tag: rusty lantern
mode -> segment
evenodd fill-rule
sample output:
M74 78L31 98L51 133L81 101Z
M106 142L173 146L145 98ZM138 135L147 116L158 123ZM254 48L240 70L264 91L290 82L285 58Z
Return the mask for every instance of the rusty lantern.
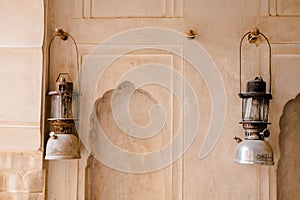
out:
M60 73L56 80L55 90L48 92L48 94L51 98L51 115L48 119L51 125L51 129L50 136L47 142L46 147L46 154L45 159L48 160L75 159L80 159L80 149L79 138L76 130L75 121L78 120L77 113L77 109L78 99L80 92L73 92L73 83L68 73ZM67 40L69 34L65 32L61 29L57 29L55 35L52 39L49 46L49 53L51 43L56 36L60 36L61 40ZM75 44L75 40L73 40Z

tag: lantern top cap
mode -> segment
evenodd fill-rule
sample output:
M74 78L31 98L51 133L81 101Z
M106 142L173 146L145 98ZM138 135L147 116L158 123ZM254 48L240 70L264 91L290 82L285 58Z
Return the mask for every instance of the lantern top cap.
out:
M256 77L252 80L247 82L246 91L247 92L256 92L265 93L266 91L266 83L267 82L263 81L262 77L258 76Z
M57 76L56 82L72 82L71 77L70 79L69 73L59 73L58 78Z
M58 76L58 77L56 81L56 91L65 92L72 92L73 90L73 84L70 77L68 73L60 73Z
M239 97L244 98L262 97L268 99L272 99L272 95L268 93L266 93L266 83L267 82L263 81L262 77L258 77L260 76L256 77L252 80L247 82L246 89L246 93L238 93Z

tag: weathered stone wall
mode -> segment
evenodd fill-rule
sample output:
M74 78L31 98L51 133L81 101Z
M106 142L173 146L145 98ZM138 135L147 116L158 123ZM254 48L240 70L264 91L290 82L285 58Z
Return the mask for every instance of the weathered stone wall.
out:
M200 160L198 156L200 147L203 143L211 117L211 103L210 94L202 75L197 73L194 68L169 52L153 51L141 51L124 56L111 64L99 81L95 94L98 99L107 91L116 88L116 83L121 76L131 69L142 64L158 63L167 65L183 74L195 90L199 101L200 113L200 126L194 142L185 154L168 168L171 172L165 178L166 184L172 188L165 190L165 199L180 200L191 200L200 199L219 200L246 199L275 200L277 196L277 168L280 157L279 136L280 131L279 122L285 104L299 93L300 73L299 4L297 0L269 0L249 1L229 0L225 1L213 0L208 1L202 0L130 1L114 0L109 2L101 0L54 0L50 0L48 8L48 34L53 32L56 27L62 27L73 35L78 40L80 57L83 63L93 48L111 36L133 28L150 27L159 27L171 29L183 33L191 29L199 32L200 36L194 40L201 44L216 64L223 80L226 94L226 118L221 135L212 152L205 158ZM271 134L270 143L273 148L275 160L275 166L238 165L233 163L236 147L233 137L238 136L242 137L243 129L238 123L241 119L240 100L237 95L239 88L238 52L240 39L244 33L252 29L257 26L269 39L272 47L272 93L274 98L270 103L270 128ZM112 195L122 191L119 187L123 176L125 182L136 174L115 176L117 172L111 171L112 178L108 180L111 187L106 187L104 180L110 176L110 169L106 169L82 147L82 159L78 161L49 162L48 185L48 199L83 199L88 197L89 192L98 190L94 195L99 195L105 191ZM268 58L266 44L262 42L258 49L253 46L245 45L243 61L244 66L243 81L252 79L258 74L268 80L267 68ZM168 109L168 118L166 138L169 142L176 132L179 123L178 112L178 105L171 94L156 86L152 88L143 88ZM53 63L54 68L53 77L60 71L66 71L71 66L75 66L74 47L71 43L58 43L54 45ZM109 46L111 51L93 57L99 62L104 62L107 57L118 54L120 49L127 47L122 42ZM139 193L139 179L135 182L125 187ZM116 127L112 120L105 124L108 132ZM130 192L125 192L121 198L133 199ZM134 115L138 113L139 108L133 110ZM179 48L187 48L182 44L178 44ZM149 191L155 191L155 187L150 187ZM140 196L147 195L146 189ZM134 164L125 162L126 166ZM105 171L105 177L100 176ZM71 70L73 78L75 73Z
M22 0L0 0L0 25L1 29L0 36L0 88L1 94L0 107L0 199L7 200L15 199L22 200L29 200L44 199L44 183L43 154L41 150L41 124L42 80L43 58L42 48L44 35L44 4L43 0L34 0L30 1Z
M278 189L278 200L293 199L300 199L300 194L299 192L300 186L299 182L300 178L300 160L299 156L300 151L300 147L298 143L300 140L300 93L296 98L291 100L285 105L282 116L280 120L280 139L279 141L281 157L278 163L277 181Z
M202 77L180 59L168 52L146 51L131 55L113 64L107 71L107 77L99 83L97 94L100 98L106 90L113 89L118 78L130 68L153 61L170 66L184 74L194 87L199 100L201 119L201 126L193 144L184 155L164 171L158 171L166 187L164 194L165 199L179 200L210 199L247 199L274 200L293 184L293 188L299 188L299 182L294 181L286 183L281 176L289 178L282 173L296 166L284 164L285 160L291 160L298 155L290 149L283 150L289 141L279 140L280 130L279 123L285 104L299 94L300 66L300 17L299 0L270 0L248 1L230 0L226 1L212 0L180 0L150 1L132 0L130 4L122 0L105 1L101 0L50 0L45 2L47 12L46 43L56 27L62 27L76 38L79 44L80 57L83 61L94 47L112 35L134 28L153 26L172 29L183 33L192 28L201 34L196 39L207 51L218 67L223 80L227 98L227 113L224 128L217 144L209 156L202 160L198 158L199 148L203 142L211 114L211 104L209 92ZM100 183L112 195L123 190L113 187L122 185L122 179L134 180L134 174L122 174L118 177L111 169L106 169L90 156L89 152L82 148L82 159L78 161L68 161L48 162L48 178L44 178L41 127L41 116L44 116L42 101L42 89L44 22L44 0L0 0L0 28L0 90L2 95L0 102L0 199L44 199L45 183L47 187L47 198L60 200L85 199L90 191L97 190ZM232 139L235 135L242 136L242 129L238 124L240 117L240 100L237 96L238 90L238 45L242 34L256 26L268 37L272 46L273 99L270 108L271 133L270 142L274 151L275 163L274 167L237 165L232 162L236 145ZM53 50L51 80L52 84L58 72L67 71L74 62L74 47L71 43L55 42ZM155 87L144 89L168 108L167 134L163 138L169 142L178 125L177 106L171 94ZM265 76L264 67L258 68L257 64L266 65L267 56L263 43L259 49L246 48L244 62L249 67L245 70L244 79L253 78L251 73L255 71ZM147 196L147 192L155 192L157 188L153 185L146 190L139 190L139 180L144 177L140 174L138 179L126 186L126 191L121 197L125 199L134 198L129 190L135 190L142 197ZM110 181L110 187L104 183L101 175L105 170L106 176L115 175ZM71 67L71 75L74 80L75 70ZM108 123L108 130L114 126ZM138 114L139 108L132 112ZM101 189L95 196L101 194Z
M42 159L41 161L42 153L40 152L1 152L0 155L0 199L43 199L44 183L44 172L42 169Z

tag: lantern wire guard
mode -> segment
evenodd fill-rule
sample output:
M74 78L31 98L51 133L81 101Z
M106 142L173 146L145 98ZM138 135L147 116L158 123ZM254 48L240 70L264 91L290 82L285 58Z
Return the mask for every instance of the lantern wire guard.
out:
M272 84L271 79L272 81L272 75L271 70L272 72L271 65L271 47L270 43L268 39L264 34L259 31L260 30L256 28L244 34L241 39L239 47L239 76L240 86L239 93L243 93L241 92L242 82L242 45L244 40L246 36L248 36L247 38L249 43L255 43L257 40L259 35L260 35L267 41L269 52L269 58L268 56L269 61L268 66L269 64L269 92L271 95L271 88Z
M78 48L77 44L75 40L70 34L66 32L61 29L55 29L55 33L50 40L48 48L48 96L51 96L51 118L48 118L48 121L50 121L52 126L52 130L49 135L50 136L47 142L46 147L46 154L45 159L48 160L75 159L80 159L80 147L79 138L76 129L75 124L75 120L78 120L77 114L72 111L72 104L81 93L80 76L79 60L78 53ZM56 88L54 91L50 91L50 66L51 46L53 42L56 37L59 37L60 39L65 41L70 37L75 46L76 54L77 74L78 92L73 92L73 83L68 73L59 73L58 77L56 80ZM77 105L77 109L78 109L78 102Z
M80 73L78 50L78 46L76 41L72 35L66 32L63 29L57 28L55 29L55 33L50 40L48 47L48 83L50 79L50 66L51 46L53 41L56 37L60 37L61 40L65 41L70 37L73 42L75 46L76 56L77 76L78 80L77 79L78 85L78 93L81 94L80 76L79 71ZM48 91L50 91L50 84L48 84Z
M270 133L267 127L270 123L268 122L269 100L272 99L271 90L271 46L269 41L267 37L257 29L252 29L254 30L248 32L243 35L240 42L239 51L239 68L240 82L239 97L243 99L242 106L242 121L239 123L242 124L245 131L245 139L243 140L238 137L234 137L238 145L234 161L241 164L251 164L272 165L274 164L273 157L273 152L271 147L265 139L269 137ZM269 52L269 93L266 93L266 84L261 77L255 77L255 79L251 81L247 82L246 92L242 94L242 45L245 38L247 37L249 43L256 43L258 38L260 35L267 41Z

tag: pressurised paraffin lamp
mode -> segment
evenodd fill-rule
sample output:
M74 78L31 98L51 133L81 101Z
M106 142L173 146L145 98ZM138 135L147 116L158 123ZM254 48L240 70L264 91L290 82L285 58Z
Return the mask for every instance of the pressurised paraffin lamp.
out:
M235 136L236 141L239 143L237 149L234 161L241 164L251 164L272 165L274 164L273 157L273 152L271 147L268 141L265 140L271 135L268 129L269 122L268 121L269 106L269 102L272 98L271 91L271 47L269 42L266 36L259 31L258 29L254 29L243 36L240 43L240 90L239 97L242 98L242 119L241 123L244 129L245 139L243 140ZM255 43L259 35L263 36L267 42L269 47L269 93L266 92L266 82L259 76L248 82L246 86L246 92L242 93L241 90L241 55L242 43L245 37L248 36L248 41L251 43Z
M75 121L78 120L77 113L77 100L80 92L73 92L73 83L68 73L60 73L56 79L55 90L47 92L51 99L51 115L48 119L51 125L51 129L50 136L47 142L46 147L46 154L45 159L48 160L75 159L80 159L80 147L78 135L76 130ZM53 40L57 35L63 40L67 40L70 35L61 29L57 29L55 34L51 40L49 47L49 53L50 51L50 47ZM76 46L75 40L72 38L75 44ZM77 45L76 47L76 54L77 52ZM50 52L49 54L49 60L50 58Z

